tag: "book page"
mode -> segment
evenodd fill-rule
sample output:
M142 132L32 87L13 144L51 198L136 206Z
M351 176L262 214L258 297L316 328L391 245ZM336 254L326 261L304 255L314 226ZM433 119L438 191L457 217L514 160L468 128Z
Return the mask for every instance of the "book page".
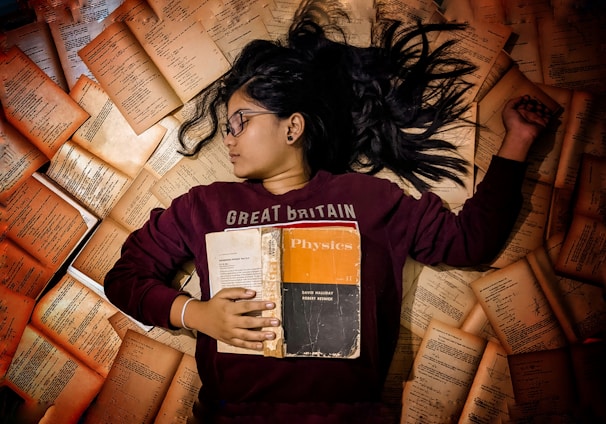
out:
M515 41L510 50L510 55L523 74L533 83L540 84L544 83L544 78L541 60L540 48L538 30L538 26L536 21L524 21L507 24L516 36Z
M399 420L402 408L402 396L403 386L409 375L416 355L422 342L422 337L414 335L411 331L400 325L399 338L395 350L388 372L381 396L382 403L386 405L392 413L395 422Z
M8 223L6 236L42 263L56 271L63 262L64 262L88 230L87 226L80 212L39 181L32 176L7 200L6 206L0 205L0 223Z
M434 320L428 328L414 361L409 380L405 382L402 403L403 407L401 419L401 423L440 423L449 422L460 414L484 350L486 341L476 336L464 332L458 329Z
M107 216L116 203L126 191L132 182L130 178L73 142L67 141L53 158L46 174L100 218Z
M6 376L6 384L26 400L27 409L35 409L46 408L53 405L51 422L70 424L77 424L85 411L102 387L104 378L92 370L59 346L54 343L34 327L28 324L20 340L19 346Z
M190 10L191 14L184 14L188 9L179 7L178 2L172 3L164 3L163 11L164 19L155 19L153 11L146 1L140 0L125 0L118 10L125 23L129 28L183 103L188 101L227 71L230 64L202 25L196 18L195 9Z
M101 297L70 275L66 275L39 300L33 313L31 323L44 333L57 344L61 346L88 366L104 377L108 374L121 343L121 340L108 321L108 318L117 312L117 308Z
M538 21L538 31L542 57L544 80L545 84L573 89L580 89L598 92L603 92L606 88L605 74L606 58L603 53L603 41L606 34L601 15L588 14L581 19L574 21L567 19L558 20L553 17L544 17Z
M73 135L71 140L131 178L135 178L164 136L166 129L159 125L154 125L140 134L136 134L128 124L125 118L98 84L83 75L77 82L70 93L71 97L85 110L89 113L90 117Z
M212 233L205 234L209 273L210 295L214 297L222 288L242 287L256 291L255 299L264 299L262 279L262 271L261 232L257 227L243 230ZM232 346L224 342L217 341L217 351L228 353L242 353L263 355L263 351L259 351Z
M171 330L159 327L155 327L147 329L139 325L132 318L121 312L119 312L108 318L110 323L121 339L125 338L128 331L135 331L161 343L175 349L188 355L195 356L196 338L193 332L185 329Z
M525 258L486 275L472 282L471 286L490 321L492 326L505 350L509 354L538 350L559 348L566 344L566 338L533 272L526 259Z
M475 102L480 102L485 96L498 82L509 70L515 63L509 54L508 55L503 49L497 56L483 82L479 88L475 98L474 99Z
M167 130L156 149L152 154L144 165L144 169L151 173L158 179L159 179L177 164L184 156L178 152L181 148L178 139L178 133L181 123L176 117L169 115L161 120L158 124Z
M540 101L557 114L561 111L561 106L521 73L518 67L513 66L484 97L479 104L478 124L480 125L478 142L474 164L484 171L488 168L493 155L497 153L505 135L505 129L502 119L502 111L505 105L510 99L527 94L531 97ZM533 145L529 154L529 160L539 151L536 146L542 143L550 143L546 135L550 131L545 131ZM539 172L536 166L527 170L528 174L538 179L543 172ZM538 164L543 164L543 158L531 159Z
M574 278L583 281L606 285L606 243L606 222L599 219L589 217L579 214L574 214L572 222L566 235L560 252L554 266L556 271L571 278Z
M35 300L30 297L20 294L3 285L0 285L0 380L2 380L6 373L18 347L20 338L24 331L29 321L31 313L35 305Z
M503 24L491 23L476 20L463 31L454 32L446 31L441 32L433 43L435 45L439 45L448 40L455 39L459 40L450 51L475 65L476 69L470 74L463 77L465 81L474 85L467 89L464 96L468 101L472 101L476 96L483 82L489 74L493 64L501 52L511 34L511 29ZM444 13L446 20L458 20L457 16L451 14L452 9L447 7Z
M4 77L0 83L0 99L7 119L17 130L23 134L45 154L48 158L52 158L61 146L88 117L87 113L81 108L49 77L30 59L18 48L14 46L5 53L0 55L0 72Z
M483 275L483 272L470 269L461 269L440 265L433 267L424 265L408 257L405 263L403 271L403 286L405 290L403 297L400 319L401 325L409 329L418 336L423 336L431 320L435 318L446 324L459 327L466 318L473 306L477 301L473 292L470 287L471 282Z
M492 341L500 344L498 337L493 329L485 312L480 303L476 303L471 310L468 315L459 328L464 331L479 336L488 341Z
M84 423L99 424L104 423L113 424L152 423L171 384L173 378L178 369L183 356L181 352L136 332L129 331L121 344L117 357L98 396L87 412Z
M15 292L29 297L35 299L40 295L55 273L57 267L50 267L43 264L9 239L5 238L0 241L0 285L8 288Z
M79 55L136 133L138 134L146 130L180 106L182 102L144 50L125 23L121 22L114 22L78 52Z
M153 424L171 424L177 422L184 422L193 416L193 407L198 398L198 393L202 385L198 372L194 356L185 354L183 357L177 369L159 410Z
M26 55L64 91L68 92L68 87L58 54L50 32L47 22L34 22L5 32L7 47L16 46Z
M242 181L233 174L233 167L229 159L226 148L222 141L220 136L219 136L203 147L195 158L188 157L184 157L159 180L152 188L153 193L166 207L170 204L172 200L180 195L185 193L192 187L199 185L205 185L217 181Z
M149 172L145 169L143 169L112 209L109 216L119 223L130 232L139 228L149 219L151 210L163 206L161 202L154 196L151 190L158 180Z
M403 2L396 0L378 0L375 6L382 18L389 19L399 20L406 24L407 26L416 25L417 21L425 23L429 22L433 15L438 11L438 7L435 1L431 0L419 0Z
M82 74L94 80L93 74L78 55L78 51L85 46L99 34L104 29L107 23L103 20L121 4L122 0L96 0L89 2L83 2L79 4L80 20L55 20L49 23L50 30L53 38L68 86L71 89Z
M508 422L508 405L514 402L514 393L509 371L508 358L506 353L500 344L490 341L486 346L458 422L462 424L471 422L478 423Z
M551 281L553 288L561 296L563 304L569 317L579 341L582 341L592 337L598 337L606 332L606 299L604 296L604 288L597 285L587 283L557 274L555 274L555 279ZM547 239L545 249L549 257L550 263L552 268L559 255L564 238L564 234Z
M247 43L255 39L270 39L269 34L265 26L263 17L267 12L266 7L271 2L264 0L227 0L223 1L206 2L204 6L197 11L197 17L212 39L220 49L228 61L232 63L238 54Z
M93 280L101 286L103 286L105 276L113 266L120 256L120 250L123 244L130 233L127 229L109 217L105 217L101 222L84 246L79 252L70 266L76 269Z
M568 349L561 348L510 355L508 359L515 396L515 403L512 407L512 418L520 419L525 418L540 419L537 417L546 416L560 417L572 412L577 406L576 391L572 365ZM554 422L548 420L544 422Z
M522 207L511 233L500 252L490 265L496 268L502 268L520 259L530 252L543 244L551 202L551 196L552 190L550 185L530 180L526 178L523 183L522 190L523 200Z
M606 156L606 146L603 141L606 130L606 97L585 91L573 91L570 103L562 145L561 156L556 176L555 187L574 190L583 153L592 154L598 156Z
M571 343L579 342L577 334L568 306L565 302L565 298L571 295L565 292L560 292L559 281L548 253L545 247L541 246L528 254L527 257L528 262L554 314L558 320L567 339Z
M31 177L36 170L49 161L47 157L23 135L18 131L0 113L0 203L5 203L8 197L26 180Z
M581 161L581 167L578 174L576 197L574 201L574 212L599 219L606 223L606 157L600 157L588 154L583 154Z
M298 0L272 0L267 7L267 12L262 16L266 31L269 35L269 39L274 40L282 39L288 31L293 19L294 14L300 3Z

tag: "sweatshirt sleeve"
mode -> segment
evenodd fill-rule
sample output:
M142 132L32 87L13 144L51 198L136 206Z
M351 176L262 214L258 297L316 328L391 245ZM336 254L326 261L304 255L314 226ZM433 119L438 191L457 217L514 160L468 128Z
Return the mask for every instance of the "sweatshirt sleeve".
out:
M173 328L170 324L170 308L175 298L183 293L171 286L172 279L182 264L192 258L192 250L188 243L187 228L190 218L188 194L174 200L170 207L166 209L157 208L151 211L149 220L139 229L131 233L123 245L120 257L105 277L104 290L109 300L121 310L144 324L161 326L165 328Z
M443 208L441 201L436 201L436 195L429 193L424 195L420 201L427 203L422 215L418 220L414 248L410 253L413 258L425 264L436 264L440 262L453 266L471 266L490 262L502 248L510 234L520 211L523 199L521 190L526 168L525 163L494 156L488 170L473 196L467 200L461 211L456 215Z

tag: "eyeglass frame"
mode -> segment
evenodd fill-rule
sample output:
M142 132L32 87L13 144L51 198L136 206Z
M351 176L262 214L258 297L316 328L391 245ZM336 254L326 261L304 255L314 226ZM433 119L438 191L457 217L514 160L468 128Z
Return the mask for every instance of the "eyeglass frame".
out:
M248 122L248 119L244 120L245 115L255 116L267 114L277 114L277 112L267 111L258 111L243 109L236 111L229 117L224 125L223 132L224 138L231 134L233 137L237 137L243 133L244 129L244 124ZM237 116L241 117L240 118L240 131L235 132L231 123L232 119Z

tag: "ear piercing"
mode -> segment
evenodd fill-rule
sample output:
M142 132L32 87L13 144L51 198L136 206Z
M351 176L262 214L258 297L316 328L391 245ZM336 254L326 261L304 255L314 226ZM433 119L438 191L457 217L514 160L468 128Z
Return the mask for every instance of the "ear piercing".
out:
M293 141L293 137L290 135L288 135L287 138L288 141Z

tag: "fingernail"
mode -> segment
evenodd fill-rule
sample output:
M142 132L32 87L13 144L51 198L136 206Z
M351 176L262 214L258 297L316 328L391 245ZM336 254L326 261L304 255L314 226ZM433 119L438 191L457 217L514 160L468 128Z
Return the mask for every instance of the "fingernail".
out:
M273 340L275 338L275 334L273 333L266 333L265 336L266 339L269 340Z
M274 303L273 302L270 302L266 303L265 307L269 309L271 309L275 307Z
M253 290L247 289L245 292L246 295L254 295L255 292Z
M275 319L272 319L270 322L272 326L278 326L279 324L279 320Z

